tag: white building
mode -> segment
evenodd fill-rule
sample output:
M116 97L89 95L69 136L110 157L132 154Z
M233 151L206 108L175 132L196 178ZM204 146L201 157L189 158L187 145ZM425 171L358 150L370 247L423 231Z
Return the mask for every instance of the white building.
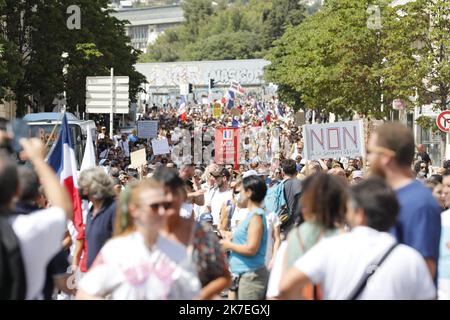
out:
M250 59L248 60L231 60L209 61L176 62L166 63L139 63L135 65L136 70L145 76L148 82L145 86L145 89L148 94L144 100L161 105L168 103L174 104L176 97L180 95L180 84L184 84L189 83L193 85L193 91L197 99L202 96L208 95L211 101L214 99L220 99L233 81L237 82L246 89L248 93L252 92L259 95L269 94L271 86L264 81L263 77L264 71L264 67L271 63L263 59ZM215 88L209 93L209 80L214 78Z
M122 21L128 21L126 28L126 33L131 39L131 44L134 48L142 51L146 54L148 46L156 41L157 37L167 29L181 24L184 20L183 10L179 4L170 6L143 8L119 8L113 13L111 15Z

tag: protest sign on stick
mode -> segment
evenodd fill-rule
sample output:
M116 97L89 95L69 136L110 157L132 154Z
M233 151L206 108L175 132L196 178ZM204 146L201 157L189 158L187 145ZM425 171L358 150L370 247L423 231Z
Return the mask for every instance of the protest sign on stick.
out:
M142 166L147 164L146 154L146 150L144 147L143 149L133 152L130 154L131 158L131 162L130 167L136 169Z

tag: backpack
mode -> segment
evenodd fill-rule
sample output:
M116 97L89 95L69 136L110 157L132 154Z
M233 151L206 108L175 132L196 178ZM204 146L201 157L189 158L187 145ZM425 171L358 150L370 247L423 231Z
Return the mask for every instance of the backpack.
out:
M265 208L270 212L275 212L278 216L282 215L283 211L286 211L287 205L286 200L284 194L284 185L285 181L282 181L269 188L265 197L264 202Z
M0 213L0 300L25 300L26 296L26 279L25 272L19 241L15 233L8 220L8 216Z

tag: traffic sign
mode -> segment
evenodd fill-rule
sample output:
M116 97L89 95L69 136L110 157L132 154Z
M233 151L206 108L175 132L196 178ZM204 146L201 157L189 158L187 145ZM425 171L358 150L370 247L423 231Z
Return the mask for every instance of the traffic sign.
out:
M112 108L112 113L129 114L129 77L125 76L124 77L120 76L113 77L113 83L111 83L111 77L105 76L107 77L86 77L86 105L88 113L110 113Z
M436 123L438 127L441 131L446 133L450 132L450 110L448 110L440 113L438 117L436 119Z

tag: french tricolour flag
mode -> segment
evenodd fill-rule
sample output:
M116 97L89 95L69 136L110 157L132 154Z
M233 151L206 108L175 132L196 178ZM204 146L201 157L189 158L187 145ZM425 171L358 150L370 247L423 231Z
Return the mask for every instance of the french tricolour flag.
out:
M223 133L223 140L232 140L233 138L233 131L231 130L224 130Z
M246 90L240 85L241 84L235 81L232 81L229 90L241 95L244 95L246 92Z
M48 163L55 171L61 182L67 189L71 198L74 212L73 213L73 225L77 233L80 233L83 229L83 220L81 203L81 199L78 191L77 170L77 166L74 149L71 140L69 127L66 114L64 114L61 125L61 128L58 139L48 159ZM74 241L73 236L71 231L72 238Z
M184 96L182 96L181 99L181 101L178 112L178 117L179 115L180 120L185 121L187 120L187 115L186 100Z

